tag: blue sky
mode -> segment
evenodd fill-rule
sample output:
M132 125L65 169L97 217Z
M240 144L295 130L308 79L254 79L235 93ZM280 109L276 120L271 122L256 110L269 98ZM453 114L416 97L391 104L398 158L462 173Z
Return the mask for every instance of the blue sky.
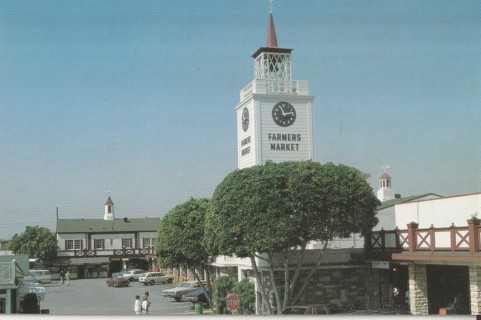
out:
M253 80L252 54L266 43L269 7L268 0L220 1L13 1L0 1L0 240L24 231L26 225L41 225L55 230L56 207L61 218L101 218L109 190L114 201L116 217L163 216L168 210L192 197L210 197L218 183L237 166L235 105L239 102L239 90ZM279 46L293 49L293 79L309 80L310 94L314 96L314 144L316 161L348 164L372 175L369 181L376 192L382 165L388 164L395 192L406 196L432 192L447 195L481 192L481 61L481 4L476 1L302 1L274 0L273 12Z

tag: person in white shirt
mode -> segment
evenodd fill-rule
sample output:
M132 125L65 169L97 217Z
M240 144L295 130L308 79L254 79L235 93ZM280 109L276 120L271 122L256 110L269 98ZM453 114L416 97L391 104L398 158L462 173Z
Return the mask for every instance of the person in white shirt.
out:
M141 314L142 308L140 298L139 294L138 296L137 294L135 302L134 307L135 314Z
M145 295L144 297L141 305L142 309L142 314L148 314L148 299Z

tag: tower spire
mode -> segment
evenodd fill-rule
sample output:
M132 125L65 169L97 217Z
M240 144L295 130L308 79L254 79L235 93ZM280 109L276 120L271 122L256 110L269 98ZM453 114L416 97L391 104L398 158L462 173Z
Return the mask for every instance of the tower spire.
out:
M277 40L274 23L272 12L272 8L271 6L271 11L269 15L269 25L268 30L267 43L266 47L269 48L276 48L278 47Z

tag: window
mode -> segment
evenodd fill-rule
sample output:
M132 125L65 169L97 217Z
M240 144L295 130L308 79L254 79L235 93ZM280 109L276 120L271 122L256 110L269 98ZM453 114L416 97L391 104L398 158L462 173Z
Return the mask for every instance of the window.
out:
M82 248L82 240L74 240L74 249L77 250L81 250Z
M68 250L79 250L83 249L82 240L66 240L65 243L65 249Z
M156 238L143 238L143 248L147 248L154 247L156 240Z
M125 248L132 248L132 239L130 238L126 239L122 239L122 247Z
M113 239L110 239L110 246L113 246L113 241L114 243Z
M94 249L104 249L104 239L94 239Z

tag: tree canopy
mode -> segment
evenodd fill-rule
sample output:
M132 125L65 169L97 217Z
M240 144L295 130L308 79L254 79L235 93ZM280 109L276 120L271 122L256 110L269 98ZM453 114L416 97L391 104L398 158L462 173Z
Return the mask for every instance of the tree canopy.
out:
M379 203L366 180L368 176L357 169L342 164L336 165L330 163L322 164L310 161L276 163L268 162L264 165L233 171L217 187L212 198L212 206L207 216L205 238L206 246L212 253L250 257L257 278L255 257L265 259L270 263L271 279L275 279L272 260L274 254L281 253L284 258L285 276L284 283L290 284L285 286L284 301L280 299L281 295L277 291L277 284L273 281L272 286L276 296L278 311L290 302L295 302L303 288L296 285L303 261L298 262L294 276L290 277L289 252L301 249L301 258L308 242L321 241L326 249L330 241L338 237L346 237L354 233L366 233L377 223L376 208ZM266 295L261 287L262 300L267 300ZM270 314L270 305L265 306ZM316 268L320 265L321 254ZM310 279L308 275L304 283Z
M13 251L16 254L27 254L33 258L38 258L44 260L52 259L56 256L57 246L57 242L54 234L48 228L36 226L27 226L24 233L20 234L15 234L9 244L9 249Z
M191 199L177 206L171 210L164 216L159 225L156 243L156 249L159 256L159 265L166 267L176 267L180 265L188 267L200 267L207 260L207 254L202 246L202 240L204 236L204 225L206 212L209 206L209 199Z
M173 268L183 266L191 270L197 280L201 280L197 269L203 269L208 260L208 255L203 245L205 217L211 201L207 199L191 199L186 202L177 206L171 210L164 216L159 225L156 243L156 249L160 266ZM207 268L207 280L209 288L211 288L210 277ZM210 293L206 293L207 300L211 301ZM212 290L207 290L207 292L212 292Z

